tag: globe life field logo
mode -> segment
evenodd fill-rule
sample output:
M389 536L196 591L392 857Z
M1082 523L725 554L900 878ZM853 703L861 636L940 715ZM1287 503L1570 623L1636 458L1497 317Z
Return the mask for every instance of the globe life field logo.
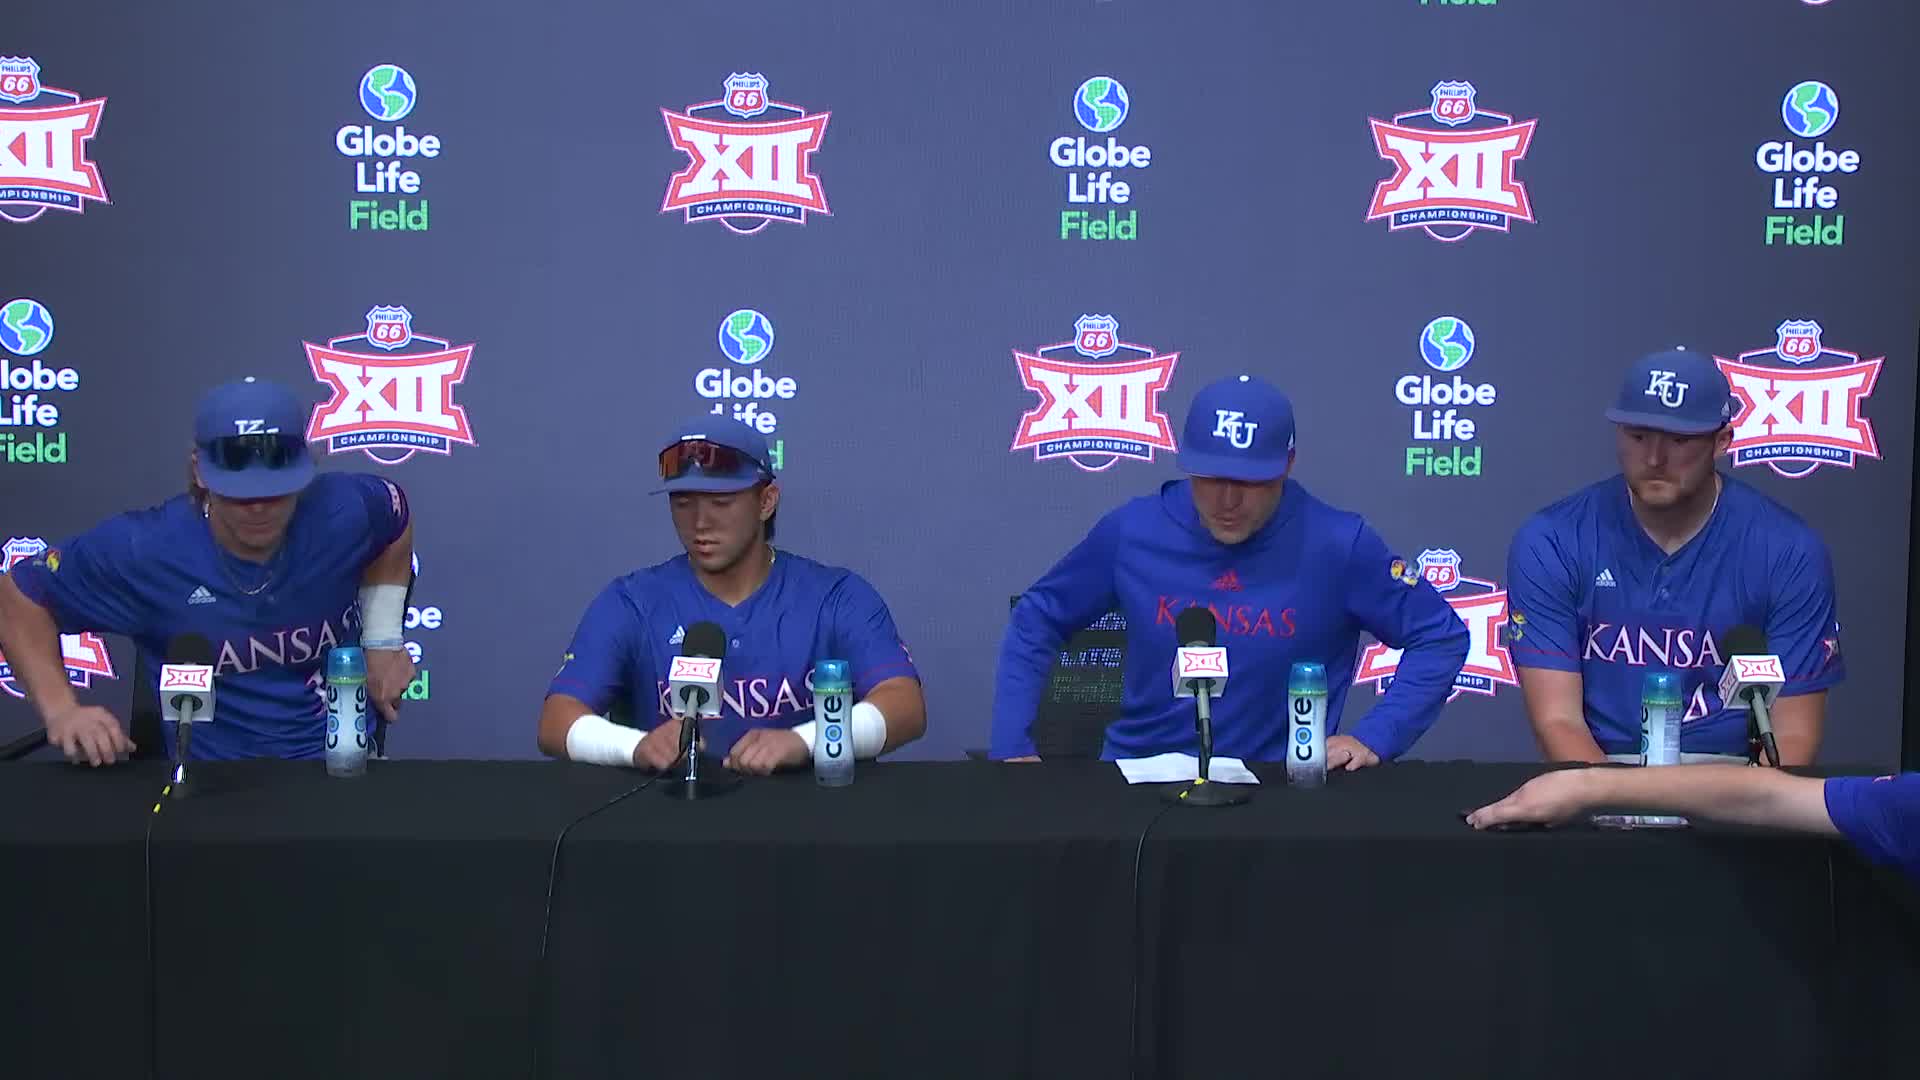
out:
M1417 444L1405 449L1405 475L1431 477L1478 477L1482 471L1482 448L1477 444L1478 422L1470 411L1497 402L1497 388L1491 384L1474 384L1458 374L1474 357L1477 340L1471 325L1457 316L1443 315L1428 322L1419 336L1418 352L1428 368L1449 378L1442 380L1427 374L1406 374L1395 381L1395 398L1400 404L1412 407L1412 438ZM1453 443L1446 447L1436 447L1435 443Z
M1793 85L1780 101L1781 122L1794 138L1764 142L1755 150L1755 166L1772 180L1772 213L1765 218L1764 242L1768 246L1840 246L1844 241L1845 213L1824 213L1839 210L1840 191L1826 181L1836 174L1850 178L1860 167L1860 155L1855 149L1832 149L1823 138L1832 132L1840 116L1839 96L1824 82L1809 80Z
M1066 195L1069 208L1060 212L1059 235L1060 239L1103 240L1134 240L1138 235L1137 210L1129 208L1140 173L1151 165L1151 148L1145 145L1129 146L1114 134L1127 121L1132 106L1125 85L1110 76L1093 76L1078 86L1072 101L1073 116L1085 131L1105 139L1090 139L1085 135L1061 135L1049 144L1049 161L1059 169L1067 170Z
M402 122L416 107L418 91L411 73L396 64L382 63L367 70L358 84L358 101L367 116L378 123L348 124L336 130L335 147L338 153L354 161L354 192L357 197L349 201L349 230L423 232L430 227L429 201L421 196L423 181L415 165L438 157L442 148L438 135L410 132Z
M68 459L67 433L53 431L61 423L64 395L78 389L81 377L74 368L47 365L41 356L54 340L54 319L47 307L36 299L21 297L0 304L0 358L0 412L0 464L65 464Z
M728 416L768 436L776 436L780 429L780 410L772 407L795 399L798 387L794 376L772 376L758 366L772 354L775 341L774 323L768 316L755 309L741 308L724 315L717 328L716 343L730 367L706 367L694 377L694 390L714 416ZM770 465L776 472L784 470L784 438L768 438Z

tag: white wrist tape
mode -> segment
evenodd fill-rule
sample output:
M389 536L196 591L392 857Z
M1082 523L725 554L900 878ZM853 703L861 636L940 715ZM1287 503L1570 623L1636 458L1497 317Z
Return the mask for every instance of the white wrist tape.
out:
M358 597L361 616L361 646L368 649L398 649L404 647L403 628L407 590L405 586L392 584L363 585L359 590Z
M633 755L644 735L636 729L614 723L596 714L583 714L572 723L566 735L567 757L572 761L612 766L633 767Z
M849 716L849 734L855 758L861 760L869 760L878 756L885 746L887 731L884 714L875 706L868 702L863 701L854 705ZM808 721L791 729L805 744L811 756L816 740L816 721Z

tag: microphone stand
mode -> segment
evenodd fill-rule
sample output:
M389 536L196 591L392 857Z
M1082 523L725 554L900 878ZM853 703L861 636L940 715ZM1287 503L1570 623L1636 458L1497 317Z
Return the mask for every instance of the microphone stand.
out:
M724 795L738 786L738 780L717 776L702 776L700 769L700 709L709 699L706 691L689 688L683 692L682 701L680 749L679 757L685 760L684 774L662 788L668 797L677 800L691 801ZM687 699L697 692L701 698L700 704L689 706Z
M1213 807L1244 804L1252 795L1244 786L1210 782L1210 770L1213 748L1210 712L1210 680L1194 680L1200 748L1197 779L1193 783L1171 786L1164 790L1163 800L1178 805L1189 805Z
M175 755L174 767L167 791L168 797L174 799L184 799L191 793L187 765L191 739L193 711L190 707L181 711L181 715L176 724ZM180 707L176 698L176 708Z

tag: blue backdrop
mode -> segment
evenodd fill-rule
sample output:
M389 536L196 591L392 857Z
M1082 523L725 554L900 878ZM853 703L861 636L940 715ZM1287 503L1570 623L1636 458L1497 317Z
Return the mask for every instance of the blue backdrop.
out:
M249 373L311 393L329 467L390 474L413 496L420 564L412 639L423 670L393 748L401 755L528 756L541 693L583 605L609 577L677 552L663 504L647 496L657 439L685 414L716 410L755 418L777 443L786 491L780 545L861 571L887 598L927 681L932 730L911 754L948 757L984 743L995 653L1008 602L1110 506L1173 476L1171 440L1194 390L1217 376L1252 370L1290 390L1299 408L1299 477L1425 564L1476 632L1462 692L1415 754L1527 759L1535 754L1499 633L1506 542L1527 513L1615 469L1602 408L1631 358L1678 342L1724 359L1746 403L1728 469L1814 520L1832 545L1851 679L1833 694L1827 760L1890 764L1899 742L1916 358L1916 157L1907 98L1915 20L1909 5L1864 0L1564 3L1053 2L607 5L558 0L543 4L29 5L0 34L1 301L0 530L13 554L182 489L192 401L208 384ZM125 707L126 643L73 641L68 661L93 698ZM27 707L8 697L3 722L26 727Z

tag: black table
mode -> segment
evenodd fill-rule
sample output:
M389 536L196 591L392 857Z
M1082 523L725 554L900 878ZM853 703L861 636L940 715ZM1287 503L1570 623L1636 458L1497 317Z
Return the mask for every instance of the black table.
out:
M72 1077L160 1077L1129 1076L1437 1076L1816 1075L1842 1062L1876 1076L1913 1043L1920 933L1903 888L1832 841L1705 827L1674 833L1475 834L1454 815L1513 788L1538 767L1406 763L1337 778L1320 792L1266 785L1247 807L1165 812L1154 791L1123 786L1110 765L953 763L864 766L853 788L821 792L805 774L751 782L721 800L688 805L642 790L571 829L559 864L545 964L539 958L550 861L559 830L639 782L630 772L551 763L380 762L361 780L330 780L317 762L202 765L198 795L150 813L163 768L76 769L57 764L0 765L0 923L11 931L0 998L0 1074ZM148 964L146 834L149 823L155 950Z

